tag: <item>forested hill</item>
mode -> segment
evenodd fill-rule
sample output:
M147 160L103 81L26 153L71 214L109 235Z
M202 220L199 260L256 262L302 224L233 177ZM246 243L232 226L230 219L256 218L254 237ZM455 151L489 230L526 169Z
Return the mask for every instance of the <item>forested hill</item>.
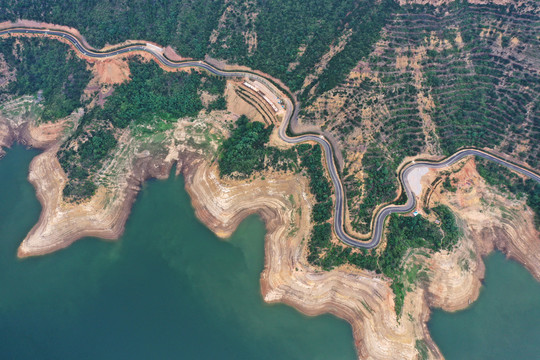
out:
M344 77L361 58L369 53L373 45L378 40L382 28L397 5L393 0L338 0L274 0L270 1L234 0L207 0L187 1L183 0L133 1L104 0L88 1L75 0L71 1L12 0L0 2L0 21L26 19L70 26L79 30L95 48L129 39L141 39L172 46L183 56L202 58L207 54L264 71L284 81L295 91L301 88L307 76L317 68L323 73L322 89L333 87L337 79ZM324 71L324 54L337 54L332 67Z
M317 125L334 135L345 155L344 182L353 227L360 232L368 232L373 211L377 205L394 199L397 195L396 170L406 157L422 154L449 155L464 147L488 148L510 156L536 169L540 168L540 30L539 3L522 6L512 3L504 6L455 2L437 7L407 5L393 13L373 51L359 63L346 79L332 89L312 98L312 104L304 103L300 120ZM519 197L525 192L530 194L529 201L537 196L534 189L508 180ZM483 175L493 179L498 169L494 167L484 171Z
M284 81L297 95L303 106L302 120L311 122L332 133L341 141L346 154L362 152L365 186L382 189L388 199L393 197L392 173L404 157L423 153L448 154L467 146L488 147L510 154L536 168L540 162L540 104L539 97L540 75L539 6L537 1L522 0L503 5L473 4L460 0L436 7L428 5L399 5L395 0L197 0L122 1L116 0L74 1L2 0L0 4L0 20L28 19L70 26L79 30L94 47L131 39L140 39L173 46L181 55L202 58L207 55L260 70ZM380 183L369 186L370 168L388 175L379 177ZM369 219L369 208L384 199L375 200L361 216ZM362 197L359 192L348 199L356 203ZM357 181L351 180L349 188L358 188ZM359 169L346 159L346 167Z
M537 0L520 0L503 5L471 3L460 0L438 6L422 5L400 5L394 0L188 0L131 1L105 0L82 1L0 0L0 21L25 19L70 26L80 31L94 48L130 39L151 41L173 47L180 55L202 59L207 55L262 71L285 82L301 101L300 122L312 124L334 136L344 161L341 173L350 223L355 232L368 234L376 207L396 199L398 187L396 172L406 157L448 155L464 147L486 148L505 154L538 170L540 162L540 6ZM58 150L58 159L69 179L64 189L65 198L76 203L91 197L99 186L110 183L109 158L121 148L121 134L127 133L155 151L178 119L227 108L226 80L203 73L166 72L157 65L130 58L130 80L116 86L104 105L92 107L83 93L91 75L83 61L70 54L67 45L44 39L0 39L0 85L0 100L40 94L40 119L54 121L80 108L86 108L75 129ZM309 243L309 261L325 269L347 262L391 277L398 314L406 291L401 260L409 248L450 249L459 239L458 225L449 208L425 202L420 205L424 214L440 220L441 227L421 217L391 217L384 251L356 253L331 241L332 189L324 173L321 149L304 144L286 151L267 145L273 128L241 117L231 129L233 135L222 143L218 160L222 176L250 177L264 169L305 172L316 201L312 211L313 230ZM540 200L538 184L479 161L477 169L488 185L498 186L516 200L521 200L536 213L536 224L540 229ZM451 172L445 172L440 179L444 191L455 192Z
M135 0L127 2L122 0L69 1L51 0L1 0L0 5L0 21L26 19L70 26L79 30L93 46L100 47L130 39L140 39L173 46L181 55L196 58L203 58L208 55L261 70L284 81L293 91L297 91L304 102L336 87L357 64L371 53L375 44L385 32L385 28L392 25L403 10L395 0L271 0L163 0L147 1ZM504 12L528 11L532 21L537 14L537 2L526 0L505 7ZM426 14L435 14L440 10L431 6L421 6ZM462 0L452 3L456 7L466 6ZM407 33L407 28L402 28L403 34Z
M120 1L116 0L74 1L0 0L0 20L28 19L70 26L79 30L94 47L131 39L142 39L173 46L181 55L202 58L207 55L260 70L284 81L297 95L302 104L301 120L320 126L340 140L345 159L344 179L354 226L360 232L367 231L373 208L379 204L394 198L396 187L395 170L404 157L420 154L449 154L468 146L486 147L506 153L536 169L540 163L540 42L538 37L540 26L538 2L527 0L512 2L506 5L473 4L460 0L436 7L428 5L399 5L395 0L198 0Z

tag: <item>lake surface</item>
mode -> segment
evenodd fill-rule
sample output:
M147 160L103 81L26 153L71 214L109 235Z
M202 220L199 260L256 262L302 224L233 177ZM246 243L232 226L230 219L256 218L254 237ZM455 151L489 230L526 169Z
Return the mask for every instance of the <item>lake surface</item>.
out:
M264 303L260 294L259 276L263 268L264 224L256 217L247 218L228 242L221 241L196 219L181 178L149 182L140 193L127 224L126 232L119 242L106 242L95 239L82 239L66 249L50 255L22 260L16 260L17 246L37 220L41 209L32 187L26 180L29 162L38 153L15 146L0 163L0 359L330 359L355 359L355 354L350 326L345 322L329 315L310 318L285 305L269 305ZM468 310L453 314L436 311L430 324L433 336L448 359L534 359L540 354L540 285L521 267L496 254L488 258L486 283L479 300Z
M485 282L478 300L465 310L454 313L449 313L438 310L434 312L429 323L429 328L433 338L447 359L488 359L492 360L501 359L540 359L540 285L525 268L513 261L507 260L502 253L497 252L492 254L486 260L486 273Z
M259 277L263 267L264 224L255 216L244 221L229 242L221 241L196 219L181 178L148 182L136 202L123 237L118 242L106 242L95 239L82 239L66 249L48 256L19 260L15 259L17 246L38 219L41 208L27 179L28 164L36 152L14 147L0 163L0 359L355 359L355 353L351 329L348 323L332 316L308 317L285 305L267 305L261 297Z

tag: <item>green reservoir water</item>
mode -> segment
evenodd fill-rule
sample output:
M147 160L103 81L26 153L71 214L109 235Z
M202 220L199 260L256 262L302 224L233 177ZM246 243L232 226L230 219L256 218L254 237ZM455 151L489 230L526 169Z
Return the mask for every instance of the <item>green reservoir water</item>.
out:
M229 242L220 241L196 219L181 178L148 182L137 199L123 237L118 242L106 242L95 239L82 239L63 251L46 256L21 260L15 258L17 246L39 217L40 207L32 187L26 180L29 161L38 153L15 146L0 163L0 359L310 359L355 359L351 329L347 323L331 316L306 317L286 305L266 305L260 296L259 277L263 267L264 224L253 216L242 223ZM435 340L448 359L540 359L540 285L519 265L505 260L500 253L487 258L486 284L479 299L470 309L452 314L436 311L429 325Z
M263 268L264 225L258 217L251 217L244 221L229 242L220 241L196 219L181 178L148 182L136 202L128 222L125 234L119 242L106 242L95 239L84 239L63 250L48 256L19 260L15 259L17 246L39 217L40 207L32 187L26 180L29 162L36 152L14 147L0 163L0 359L355 359L355 352L350 326L344 321L329 315L310 318L287 306L265 304L260 294L259 276Z
M492 254L486 259L486 273L485 282L478 300L467 309L456 313L449 313L439 310L434 312L429 323L429 328L433 338L447 359L485 359L496 360L521 359L525 360L540 359L540 285L525 268L513 261L507 260L502 253L497 252Z

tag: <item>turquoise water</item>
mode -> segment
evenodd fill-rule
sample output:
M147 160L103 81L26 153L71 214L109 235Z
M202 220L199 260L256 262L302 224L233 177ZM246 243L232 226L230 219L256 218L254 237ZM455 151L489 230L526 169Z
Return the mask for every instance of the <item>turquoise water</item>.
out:
M63 250L48 256L19 260L15 258L17 246L39 217L40 207L32 187L26 180L28 165L35 153L15 146L0 163L0 359L355 359L355 353L350 325L332 316L306 317L287 305L266 305L260 294L259 276L263 268L264 224L256 217L246 218L229 242L220 241L196 219L181 178L148 182L136 202L128 222L125 234L119 242L106 242L95 239L84 239Z
M456 313L449 313L439 310L434 312L429 324L429 328L435 341L447 359L488 359L492 360L501 359L540 359L540 285L530 274L526 269L515 262L505 259L504 255L498 252L489 256L486 260L486 273L485 282L478 300L467 309Z
M288 306L264 304L260 294L259 277L263 267L263 241L265 231L263 223L254 216L245 220L229 242L222 242L196 220L181 178L147 182L136 202L128 222L125 235L118 242L106 242L95 239L84 239L52 255L22 260L16 260L17 246L39 217L40 207L32 187L26 180L29 161L37 152L14 147L0 163L0 359L346 359L355 359L352 335L348 324L329 315L312 318L304 316ZM487 259L486 281L479 300L467 310L451 314L436 310L429 324L434 339L448 359L540 359L540 286L524 268L496 253Z

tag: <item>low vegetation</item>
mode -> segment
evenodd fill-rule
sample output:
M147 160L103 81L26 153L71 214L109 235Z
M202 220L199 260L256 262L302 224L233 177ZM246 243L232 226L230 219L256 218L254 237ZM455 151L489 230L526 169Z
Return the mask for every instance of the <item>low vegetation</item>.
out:
M442 186L444 190L451 192L456 192L458 187L454 186L455 180L450 178L448 175L442 183Z
M426 342L423 340L416 340L415 345L415 347L418 352L418 360L428 360L429 358L429 351Z

